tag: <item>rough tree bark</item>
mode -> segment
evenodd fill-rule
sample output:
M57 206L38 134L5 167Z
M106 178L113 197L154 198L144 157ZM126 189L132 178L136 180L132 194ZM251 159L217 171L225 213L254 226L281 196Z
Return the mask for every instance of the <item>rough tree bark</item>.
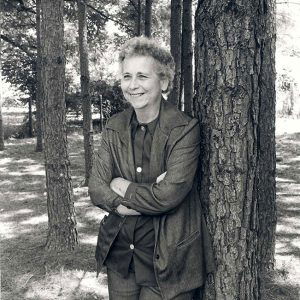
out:
M248 299L260 299L259 273L261 269L258 265L268 257L269 261L274 253L275 199L274 106L274 84L275 80L274 65L274 35L273 0L257 1L252 0L232 1L222 0L215 2L200 0L198 4L195 19L195 35L196 39L195 54L195 88L196 94L194 104L195 115L199 117L201 130L201 166L200 193L203 200L209 228L212 234L217 267L213 282L209 282L205 291L205 299L239 300ZM266 103L264 98L267 92L270 93ZM271 205L272 210L266 210L267 205ZM272 229L260 228L269 225ZM267 150L261 143L266 143ZM264 184L269 185L260 190ZM271 154L266 153L270 148ZM266 238L267 233L272 236ZM266 247L271 247L270 252Z
M142 12L142 7L141 0L137 0L137 18L136 27L137 25L136 34L137 36L141 36L141 28Z
M187 114L192 115L193 88L193 66L192 31L192 1L188 0L183 0L182 26L182 74L184 86L184 110Z
M258 75L259 95L259 99L258 130L257 134L258 144L258 167L256 176L255 189L257 195L258 215L258 267L259 283L262 291L264 288L266 281L265 274L274 268L275 242L275 234L277 219L276 201L274 201L276 197L276 183L275 179L276 165L275 134L275 101L276 97L275 88L275 78L276 74L275 65L276 34L275 9L275 1L270 0L266 1L260 0L258 9L260 18L256 20L256 40L258 49L257 58L259 71Z
M36 25L37 47L37 51L36 72L37 83L36 88L36 151L38 152L42 152L43 150L43 140L42 119L42 97L43 97L42 93L43 89L42 90L41 68L41 51L40 30L41 23L40 16L40 12L41 14L40 8L41 4L40 1L42 0L36 0Z
M152 4L153 0L145 0L145 36L147 37L151 37L151 33L152 17Z
M171 92L168 97L168 101L169 101L177 106L180 106L181 94L180 84L181 80L181 60L182 56L181 47L181 40L182 34L181 36L182 26L182 0L171 0L171 8L170 31L170 50L175 62L175 74L173 82L173 88Z
M44 91L44 101L43 105L44 109L44 145L46 176L48 216L48 226L49 224L47 243L47 247L58 252L67 249L73 249L77 243L77 238L76 223L71 180L70 171L69 169L70 165L67 144L65 108L65 64L64 41L63 8L64 0L59 0L53 1L41 0L41 50L42 58L41 62L43 87Z
M84 142L85 164L85 185L88 185L88 183L92 167L93 147L94 149L93 134L92 115L91 100L89 90L89 83L90 81L88 59L87 31L86 10L86 1L82 0L77 0L78 8L78 20L79 24L78 28L79 38L79 53L80 57L81 89L82 106L83 116L83 128Z

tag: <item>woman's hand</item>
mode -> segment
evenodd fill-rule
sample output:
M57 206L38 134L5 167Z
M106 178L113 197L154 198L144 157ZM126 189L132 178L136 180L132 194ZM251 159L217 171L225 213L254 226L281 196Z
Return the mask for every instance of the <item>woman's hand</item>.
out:
M126 192L128 187L129 186L131 182L130 181L120 177L117 177L112 180L110 184L110 188L121 197L124 198Z
M120 177L117 177L112 180L110 184L110 188L116 193L123 198L124 198L127 189L131 182L130 181ZM121 215L132 216L141 215L139 212L133 209L131 209L121 204L116 208L116 211Z
M167 173L168 172L165 172L163 173L157 177L156 182L157 183L158 183L163 180Z
M133 216L142 215L139 212L133 209L131 209L121 204L117 207L116 211L121 215L128 216Z

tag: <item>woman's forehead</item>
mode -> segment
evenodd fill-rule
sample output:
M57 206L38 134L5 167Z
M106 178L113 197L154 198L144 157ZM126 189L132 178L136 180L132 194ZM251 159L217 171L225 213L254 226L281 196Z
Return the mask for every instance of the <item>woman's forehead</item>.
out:
M156 61L153 57L149 56L145 56L137 55L139 56L134 56L126 57L121 64L122 72L131 71L143 70L146 71L156 71L157 66L157 62Z

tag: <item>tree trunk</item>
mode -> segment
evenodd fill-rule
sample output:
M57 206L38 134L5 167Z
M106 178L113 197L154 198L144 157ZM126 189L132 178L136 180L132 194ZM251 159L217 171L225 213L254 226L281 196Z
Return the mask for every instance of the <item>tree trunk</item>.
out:
M192 38L192 1L188 0L183 0L182 28L182 74L184 85L184 110L187 114L192 115L193 88L193 61Z
M181 96L180 90L181 72L181 46L180 48L181 42L182 18L182 0L171 0L171 9L170 32L170 50L175 62L175 74L173 82L173 88L171 92L168 97L168 101L169 101L179 107Z
M78 17L79 25L78 29L79 37L79 53L80 57L81 89L82 104L83 116L83 129L84 141L85 163L85 185L88 185L90 174L92 168L93 146L94 145L93 138L93 130L92 117L91 100L89 92L89 85L90 79L89 72L88 57L87 34L86 9L86 2L83 0L78 0Z
M32 96L30 96L28 102L28 135L29 137L33 137L33 126L32 109Z
M2 98L1 100L2 96L0 92L0 151L3 151L5 149L4 140L4 130L3 123L2 106Z
M103 100L102 95L97 96L99 97L99 106L100 122L100 126L99 130L101 133L104 129L103 114Z
M44 145L47 191L47 198L49 225L47 247L58 252L65 249L73 249L77 243L77 238L76 223L70 172L69 168L70 166L67 143L65 108L65 56L64 49L63 0L50 1L41 0L41 32L42 76L44 92Z
M195 20L195 34L196 38L195 55L195 97L194 110L200 121L201 134L200 193L207 219L209 229L212 235L217 267L213 282L209 282L206 288L204 299L250 299L259 299L259 265L264 258L267 248L274 240L274 210L266 211L266 204L274 206L275 201L274 144L274 81L274 40L272 22L266 22L272 15L272 0L264 0L265 6L261 6L259 1L245 0L238 2L223 0L216 2L205 0L198 2ZM261 229L262 218L266 218L265 222L272 225L268 244L262 247L267 228ZM267 142L272 151L271 155L266 154L261 142ZM266 91L270 92L267 103L263 103ZM267 175L262 173L269 162L270 164ZM270 119L265 121L267 106ZM266 256L270 258L275 253L271 250ZM266 165L262 166L262 151L265 155L263 157ZM259 192L263 184L269 185ZM266 47L261 47L266 37ZM268 16L262 9L268 10ZM266 198L266 193L272 192Z
M153 0L145 0L145 36L147 37L151 37L151 33L152 17L152 4Z
M142 9L141 0L138 0L137 3L137 21L136 25L137 27L136 32L137 36L141 36L141 27L142 13Z
M261 0L259 8L260 17L257 21L257 36L256 41L260 50L257 54L257 59L259 71L258 77L259 95L259 100L258 129L257 133L258 145L258 165L255 190L257 195L258 215L258 270L260 287L264 290L264 285L266 282L265 274L274 268L275 240L275 234L277 218L276 204L275 200L276 196L276 183L275 179L276 163L275 138L275 101L276 97L275 88L275 78L276 74L275 67L275 37L276 33L275 22L275 2L270 0L265 2Z
M3 151L5 149L4 140L4 133L3 120L2 109L2 105L4 100L2 98L2 94L0 91L0 151ZM0 72L0 84L2 87L2 75ZM0 68L2 71L2 63L0 58ZM0 51L2 48L0 43L0 45ZM1 12L0 14L1 16Z
M42 152L43 150L43 141L42 118L42 96L43 98L42 91L41 67L41 51L40 28L41 24L40 17L41 12L40 9L41 4L40 1L42 0L36 0L36 26L37 46L37 50L36 73L37 82L36 89L36 152Z

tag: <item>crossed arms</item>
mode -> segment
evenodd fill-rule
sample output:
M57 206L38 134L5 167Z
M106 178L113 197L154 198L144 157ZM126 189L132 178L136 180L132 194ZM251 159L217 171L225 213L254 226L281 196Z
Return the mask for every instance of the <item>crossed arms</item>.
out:
M199 151L199 127L197 122L191 121L180 137L174 141L174 144L170 145L170 149L166 163L166 172L162 174L152 183L144 183L138 184L121 177L113 178L113 169L114 164L108 139L108 133L105 129L103 133L102 140L99 150L95 155L95 157L92 174L89 183L89 193L93 204L109 212L116 212L122 215L136 215L140 214L151 215L158 215L168 213L178 206L185 198L189 191L191 190L198 164Z

